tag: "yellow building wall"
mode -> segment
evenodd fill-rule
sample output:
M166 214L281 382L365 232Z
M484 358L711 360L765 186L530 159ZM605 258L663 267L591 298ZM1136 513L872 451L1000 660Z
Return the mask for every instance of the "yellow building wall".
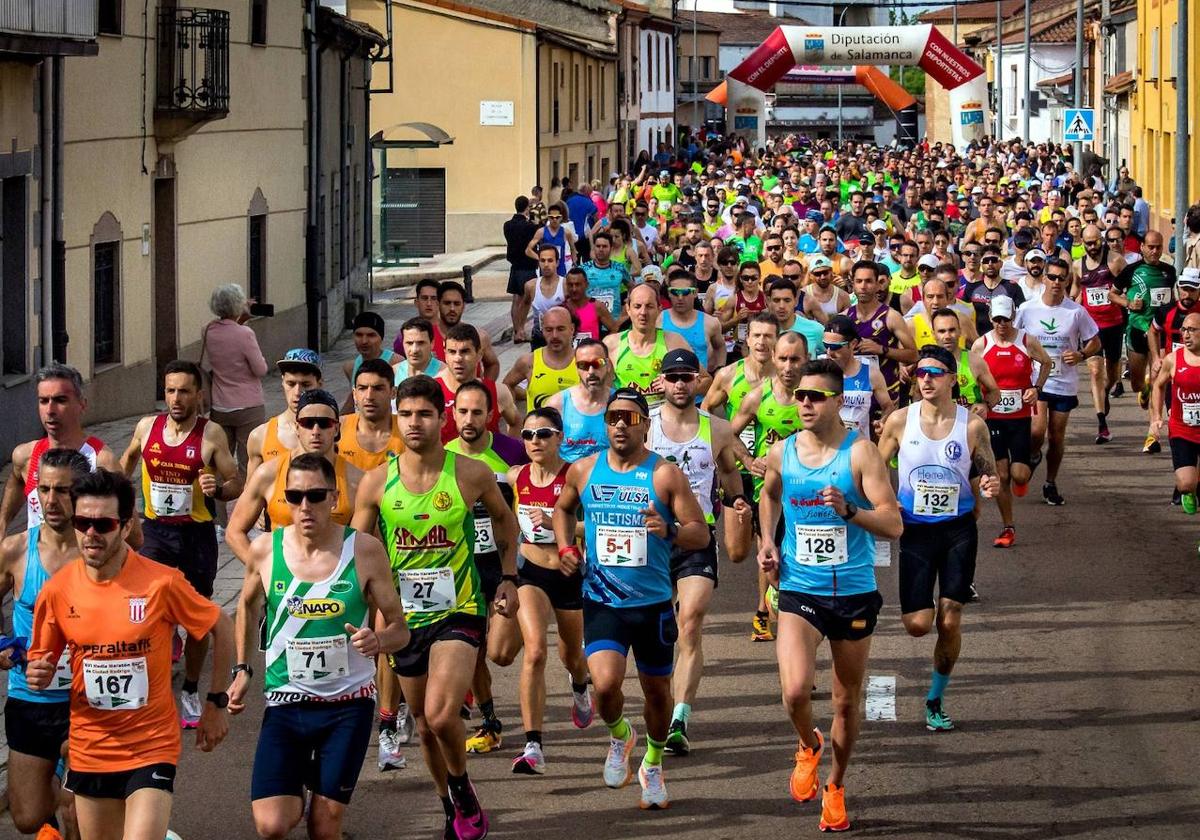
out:
M446 248L450 252L503 243L502 224L512 216L514 198L527 193L537 180L536 141L536 42L533 33L511 25L442 8L393 1L394 92L371 95L371 134L405 122L425 122L438 126L454 138L454 143L437 149L388 149L388 168L444 168L446 180ZM385 8L379 0L350 0L347 14L386 34ZM480 125L480 101L513 102L513 126ZM373 88L387 86L385 64L375 64Z
M1191 129L1200 107L1200 63L1193 57L1189 62L1189 125L1183 128L1189 133L1189 194L1176 201L1174 185L1175 163L1174 137L1177 129L1176 88L1172 79L1172 57L1176 51L1171 29L1178 19L1178 4L1169 0L1139 0L1137 24L1137 86L1131 96L1131 141L1130 174L1143 188L1144 196L1151 206L1151 227L1170 235L1173 231L1170 219L1200 197L1200 167L1197 163L1197 142ZM1200 21L1194 13L1190 18L1189 43L1196 43L1200 35ZM1153 43L1155 31L1158 39L1157 63L1153 61Z
M575 166L577 182L595 177L605 182L617 166L616 62L602 60L590 55L555 44L543 43L539 45L539 88L540 128L538 138L540 183L548 187L553 177L569 176ZM592 74L592 123L589 131L587 120L588 95L587 78L589 68ZM554 131L554 104L556 87L559 111L558 132Z

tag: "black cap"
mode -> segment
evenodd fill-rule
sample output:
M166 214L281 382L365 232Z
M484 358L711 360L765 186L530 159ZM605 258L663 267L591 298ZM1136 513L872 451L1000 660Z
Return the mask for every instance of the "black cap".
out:
M381 338L385 336L385 322L382 316L377 313L369 311L362 311L357 314L352 323L352 330L355 331L360 328L368 328L374 330Z
M661 364L660 370L664 373L673 370L699 371L700 363L695 353L687 349L675 349L666 353Z
M951 372L957 372L957 360L954 355L950 351L939 345L928 344L921 347L919 351L919 359L932 359L942 363Z
M334 396L329 392L323 389L312 389L302 393L299 398L296 411L297 415L306 407L313 404L324 405L332 409L336 417L340 412L340 407Z
M622 387L613 391L608 400L606 407L610 406L617 401L630 401L637 404L642 413L648 417L650 413L648 403L644 395L635 389L626 387Z

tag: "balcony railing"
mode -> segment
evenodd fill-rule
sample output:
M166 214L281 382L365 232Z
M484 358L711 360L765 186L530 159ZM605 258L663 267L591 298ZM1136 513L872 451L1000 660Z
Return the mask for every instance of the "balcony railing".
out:
M158 64L156 110L164 115L201 120L226 116L229 108L229 12L221 10L175 7L164 7L159 10L157 57Z
M90 40L96 38L97 16L97 0L4 0L0 5L0 32L31 36Z

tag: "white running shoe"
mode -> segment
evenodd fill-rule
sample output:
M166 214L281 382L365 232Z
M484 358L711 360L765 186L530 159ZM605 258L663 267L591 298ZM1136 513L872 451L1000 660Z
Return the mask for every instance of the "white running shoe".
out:
M398 708L395 735L396 743L401 745L410 743L415 731L415 721L410 711L407 703L401 703Z
M514 760L512 766L512 773L520 775L543 775L545 771L545 760L541 744L530 740L525 746L523 754Z
M633 773L630 766L630 757L637 740L637 733L630 724L629 738L625 740L610 738L610 745L603 772L605 784L611 788L621 788L629 784L632 779Z
M662 766L642 764L639 769L638 776L642 791L640 805L641 809L648 810L659 810L669 808L669 801Z
M396 732L389 730L381 730L378 737L378 766L380 771L385 771L397 769L403 769L407 766L405 757L401 754Z
M575 693L572 687L572 704L571 715L574 726L580 729L587 729L594 720L594 707L590 691L590 686L586 686L582 693Z
M181 691L180 697L181 717L181 726L185 729L197 729L202 711L202 703L198 692L191 692Z

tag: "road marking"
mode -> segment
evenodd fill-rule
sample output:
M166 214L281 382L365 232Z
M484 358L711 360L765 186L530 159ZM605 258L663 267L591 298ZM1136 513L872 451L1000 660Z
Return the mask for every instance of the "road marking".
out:
M896 677L892 676L869 676L866 691L866 721L896 721L895 696Z
M880 540L876 540L875 545L875 554L874 565L877 567L886 567L891 565L891 542Z

